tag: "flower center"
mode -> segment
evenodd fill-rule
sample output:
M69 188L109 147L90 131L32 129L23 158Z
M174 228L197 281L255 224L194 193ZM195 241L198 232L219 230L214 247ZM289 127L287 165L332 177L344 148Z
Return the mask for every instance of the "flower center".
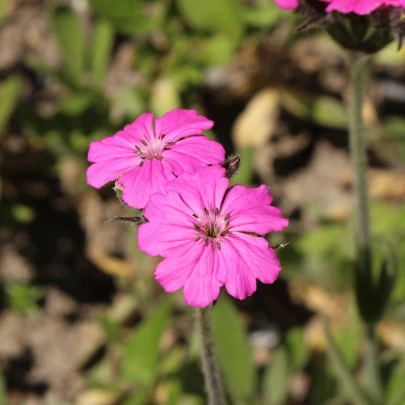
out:
M141 145L136 145L135 150L136 154L140 156L142 160L139 166L143 165L145 158L150 160L154 159L163 160L163 153L165 150L169 150L169 147L174 144L171 142L166 142L164 139L164 135L161 136L154 138L151 141L141 140Z
M195 242L203 239L207 247L211 242L215 242L217 248L220 249L221 247L220 242L223 237L229 232L230 221L230 215L220 213L219 209L211 210L204 208L203 214L199 216L193 213L193 217L196 221L193 226L196 232Z

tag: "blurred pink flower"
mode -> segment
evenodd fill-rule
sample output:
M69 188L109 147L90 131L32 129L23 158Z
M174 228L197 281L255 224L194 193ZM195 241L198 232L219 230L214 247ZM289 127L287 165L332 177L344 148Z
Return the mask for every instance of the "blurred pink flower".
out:
M213 122L202 116L198 116L196 110L188 110L176 109L167 113L161 118L153 119L153 113L142 114L137 120L112 136L99 141L91 142L87 160L94 163L87 169L87 181L91 186L99 188L109 182L116 180L123 189L122 198L125 203L134 208L144 208L149 199L150 195L156 192L164 192L166 183L184 172L194 172L197 168L211 164L218 164L225 160L225 152L220 143L208 139L202 135L203 130L211 129Z
M140 249L153 256L163 256L164 260L156 267L155 278L167 292L173 292L182 288L185 301L191 306L200 307L209 306L218 296L221 288L224 284L229 294L242 300L256 291L256 278L265 283L272 283L276 280L281 269L275 253L269 246L267 240L260 236L269 232L280 231L288 225L288 220L283 217L279 209L270 205L272 198L268 188L264 185L257 188L250 188L239 185L229 187L229 179L224 177L225 169L219 166L199 168L194 175L184 174L166 184L166 194L159 193L152 195L143 213L149 222L140 226L138 236Z
M326 9L327 12L336 11L343 13L354 13L360 15L365 15L370 13L383 6L404 7L405 5L405 0L324 0L329 3Z
M337 11L343 13L354 13L360 15L365 15L370 13L381 7L385 6L400 7L405 8L405 0L319 0L330 4L326 7L326 12ZM278 7L289 10L296 9L299 5L299 0L274 0Z
M281 8L283 9L290 10L296 9L299 5L299 0L275 0L276 5Z

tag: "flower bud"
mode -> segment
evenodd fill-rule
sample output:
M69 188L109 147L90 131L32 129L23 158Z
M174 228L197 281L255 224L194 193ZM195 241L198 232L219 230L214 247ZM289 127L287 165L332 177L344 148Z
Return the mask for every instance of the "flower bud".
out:
M231 178L235 175L239 168L240 162L240 158L238 155L235 155L231 156L220 165L226 169L225 176L225 177L230 179Z

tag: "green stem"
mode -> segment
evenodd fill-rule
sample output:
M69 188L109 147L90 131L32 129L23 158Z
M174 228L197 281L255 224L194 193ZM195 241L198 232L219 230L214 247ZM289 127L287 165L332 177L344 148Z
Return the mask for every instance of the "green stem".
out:
M374 403L379 404L383 403L384 390L381 378L378 361L378 345L375 333L375 328L374 324L367 324L366 327L366 345L364 362L365 366L367 380L366 381L370 393Z
M206 390L208 394L209 405L226 405L225 396L223 388L219 365L218 362L212 332L210 307L204 308L197 308L196 311L197 324L200 337L201 353L202 365L205 381Z
M350 146L351 156L354 167L354 187L356 203L356 230L357 259L361 261L365 269L371 270L369 264L371 261L370 255L371 249L371 241L369 221L369 211L367 181L367 163L362 114L366 71L365 70L367 59L360 54L356 53L352 53L351 57L350 76L349 124Z
M350 88L349 111L349 130L351 158L353 163L354 169L355 219L356 263L356 291L358 292L359 308L365 322L366 337L365 365L367 376L367 382L370 392L378 404L383 395L382 383L378 363L378 350L375 333L375 324L367 319L365 308L370 304L366 298L367 290L373 289L372 264L371 251L372 247L369 217L369 209L367 179L367 162L362 111L363 107L365 81L367 74L366 70L367 58L360 53L352 52L350 62Z

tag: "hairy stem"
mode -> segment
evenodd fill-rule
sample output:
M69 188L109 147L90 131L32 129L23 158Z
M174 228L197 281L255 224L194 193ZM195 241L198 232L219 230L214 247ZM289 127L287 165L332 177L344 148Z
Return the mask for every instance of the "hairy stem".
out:
M349 123L350 147L351 157L354 168L354 185L356 210L355 221L356 219L355 234L357 253L357 260L361 261L365 269L370 270L371 239L369 221L369 209L367 183L367 162L364 136L362 110L364 95L365 75L366 59L354 52L351 56L350 77Z
M367 58L360 53L352 52L350 62L350 88L349 111L349 127L350 149L354 170L354 189L356 209L355 213L356 270L356 280L361 282L363 286L356 286L357 290L365 288L363 284L367 283L367 288L373 289L372 262L371 254L372 248L369 218L369 209L367 179L367 162L362 111L363 107L365 82L367 74L366 70ZM366 338L365 365L367 376L367 382L370 392L377 401L382 397L382 384L378 364L378 352L375 333L375 324L364 317L365 322ZM360 313L364 312L362 307L368 304L361 297L359 302Z
M197 324L200 337L201 355L203 372L205 380L206 391L207 391L209 400L208 405L226 405L225 396L223 388L222 381L213 338L212 334L210 306L205 308L196 308L196 314Z

